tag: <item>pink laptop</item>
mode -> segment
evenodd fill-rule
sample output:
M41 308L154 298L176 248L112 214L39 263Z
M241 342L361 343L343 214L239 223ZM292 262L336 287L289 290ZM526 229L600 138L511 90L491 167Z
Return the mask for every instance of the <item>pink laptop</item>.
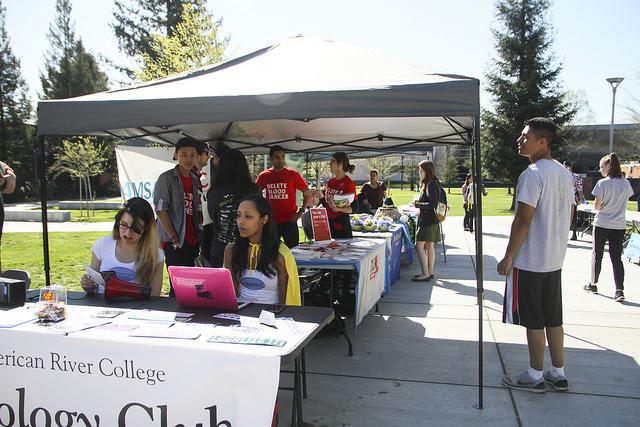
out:
M168 271L171 282L173 286L178 304L183 307L204 308L238 311L238 304L230 271L225 268L186 267L180 266L169 266Z

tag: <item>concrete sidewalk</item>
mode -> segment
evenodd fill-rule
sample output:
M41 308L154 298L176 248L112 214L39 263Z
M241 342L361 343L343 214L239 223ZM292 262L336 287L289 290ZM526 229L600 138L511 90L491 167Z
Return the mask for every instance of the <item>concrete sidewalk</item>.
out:
M565 393L549 391L541 395L505 389L500 382L503 373L518 374L529 366L524 327L501 324L504 279L494 271L504 252L512 217L488 217L484 219L484 261L485 287L483 312L484 342L484 410L474 408L478 401L478 313L473 259L474 235L462 231L461 217L450 217L444 224L447 241L447 263L443 262L440 245L435 282L415 283L409 279L420 270L417 263L402 269L401 279L393 285L391 294L382 300L379 313L369 313L353 337L355 355L349 358L344 337L317 338L306 349L306 359L309 397L304 402L304 417L309 426L371 426L480 425L531 426L539 424L580 426L621 425L640 425L640 268L625 261L627 301L623 304L612 301L614 289L611 265L605 254L599 289L602 294L587 294L580 288L589 280L591 241L589 236L570 242L563 270L563 289L565 336L565 365L571 389ZM281 390L279 397L281 412L280 425L289 425L291 392ZM281 385L291 385L291 375L282 374ZM545 367L551 366L547 353Z
M110 221L111 222L96 222L92 223L88 222L48 222L47 227L49 232L79 232L102 231L108 232L113 228L114 222ZM3 233L24 232L38 232L43 233L42 222L29 222L5 221L3 228Z

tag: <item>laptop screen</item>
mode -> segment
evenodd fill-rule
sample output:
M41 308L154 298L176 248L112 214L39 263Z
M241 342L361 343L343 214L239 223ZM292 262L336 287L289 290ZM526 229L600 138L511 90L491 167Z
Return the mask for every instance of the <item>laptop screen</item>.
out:
M238 305L230 270L222 268L186 267L180 266L168 266L169 275L176 297L178 304L183 307L206 308L228 310L234 311L238 309Z

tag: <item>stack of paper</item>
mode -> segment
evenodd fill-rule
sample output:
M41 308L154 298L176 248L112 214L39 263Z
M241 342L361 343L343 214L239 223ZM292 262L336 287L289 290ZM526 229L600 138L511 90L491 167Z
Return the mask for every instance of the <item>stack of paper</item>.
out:
M35 311L28 308L23 307L19 307L11 310L5 311L0 311L0 328L12 328L19 325L29 322L35 321L37 318Z

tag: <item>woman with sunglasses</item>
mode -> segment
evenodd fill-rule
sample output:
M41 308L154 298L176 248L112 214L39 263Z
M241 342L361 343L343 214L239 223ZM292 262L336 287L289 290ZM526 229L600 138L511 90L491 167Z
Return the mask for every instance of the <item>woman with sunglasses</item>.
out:
M92 249L92 258L90 267L98 272L114 271L118 279L151 286L151 296L159 296L161 292L164 256L159 244L153 210L150 204L142 198L135 197L128 200L115 216L115 222L111 235L103 237L95 242ZM96 283L92 281L89 275L85 274L81 278L81 284L84 290L91 293L97 291Z

